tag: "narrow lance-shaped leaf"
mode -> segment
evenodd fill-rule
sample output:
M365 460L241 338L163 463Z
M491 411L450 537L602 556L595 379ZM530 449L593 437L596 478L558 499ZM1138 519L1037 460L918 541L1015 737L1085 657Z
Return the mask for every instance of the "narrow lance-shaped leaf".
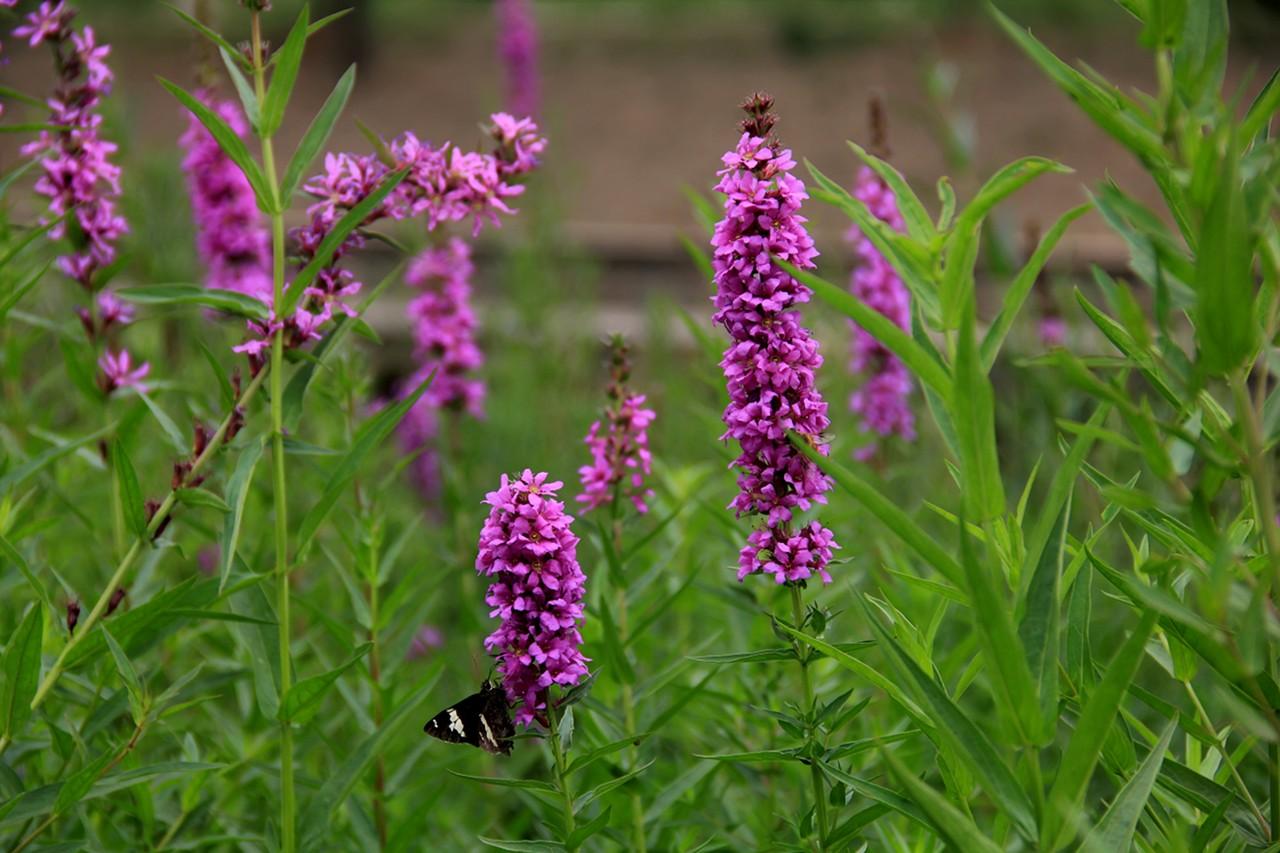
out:
M928 817L931 824L943 839L956 849L972 853L1000 853L1001 849L966 815L961 812L942 795L915 774L890 752L886 750L882 754L896 780L906 791L907 795Z
M356 66L352 64L341 76L319 111L315 115L299 143L285 171L281 186L282 199L287 203L300 183L304 173L324 147L348 100L355 82Z
M1070 501L1069 497L1059 511L1047 545L1043 548L1028 587L1024 614L1019 625L1019 636L1026 651L1028 666L1037 685L1041 712L1040 725L1033 735L1034 742L1041 747L1053 742L1058 716L1058 656L1060 633L1060 591L1067 522L1070 514Z
M303 519L298 533L298 553L304 552L321 525L358 471L363 459L389 435L431 384L435 375L434 370L414 391L401 400L388 406L361 426L354 437L349 451L334 468L324 491Z
M935 237L933 224L924 206L900 172L888 162L868 152L855 142L847 141L848 145L854 152L892 191L908 233L916 241L927 243Z
M274 66L270 83L262 105L260 132L266 139L274 136L282 122L286 107L297 79L307 38L309 19L309 8L305 3L281 47L272 57Z
M866 622L872 627L880 644L897 668L915 688L934 718L936 734L949 742L953 749L1025 838L1035 839L1036 825L1031 801L1010 769L1000 757L988 738L930 675L924 672L912 657L886 630L867 605L865 599L859 599Z
M41 672L41 653L44 631L44 609L38 601L28 611L6 643L4 662L4 683L0 710L4 715L2 731L4 736L11 740L21 732L31 714L30 704L36 692Z
M283 698L278 715L280 721L299 725L304 724L319 710L319 704L328 690L339 677L362 659L372 648L372 643L365 643L356 649L352 656L346 662L323 674L302 679L292 686Z
M254 470L262 454L264 445L263 441L259 440L250 443L241 453L226 488L226 502L230 509L223 522L223 530L220 542L219 593L224 589L236 556L245 507Z
M966 509L972 520L982 523L998 517L1005 511L1005 501L995 440L994 395L990 380L981 367L976 339L975 295L970 287L965 297L957 343L953 383L948 410L952 416L961 452L961 470Z
M1166 726L1160 738L1138 769L1116 796L1098 824L1091 829L1079 849L1079 853L1109 853L1132 849L1133 836L1140 817L1158 777L1169 744L1177 729L1177 720L1171 720Z
M134 468L121 442L118 440L112 444L110 454L116 480L116 485L126 521L131 532L136 536L142 536L145 532L148 522L143 504L142 494Z
M924 382L942 394L950 394L951 382L944 367L889 318L859 300L846 290L831 283L810 272L802 270L781 259L775 259L776 263L802 283L812 289L817 296L852 319L897 356Z
M1075 834L1077 813L1107 736L1129 685L1135 676L1145 653L1145 647L1159 616L1154 610L1145 610L1139 624L1119 650L1100 681L1088 697L1060 763L1059 768L1048 797L1048 805L1041 828L1041 849L1048 851L1057 850Z
M160 78L160 83L197 117L232 161L242 170L254 191L260 208L269 213L275 209L274 188L270 187L256 163L252 158L245 143L228 124L188 92L164 78Z

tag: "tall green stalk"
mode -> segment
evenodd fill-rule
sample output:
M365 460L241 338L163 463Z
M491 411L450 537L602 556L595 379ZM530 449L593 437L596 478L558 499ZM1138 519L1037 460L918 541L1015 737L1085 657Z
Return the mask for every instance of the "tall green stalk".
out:
M810 762L811 775L815 805L815 822L820 850L825 850L828 827L827 808L822 773L816 762ZM805 658L806 650L795 641L796 651L800 667L803 699L806 718L806 733L812 739L817 728L812 719L814 711L813 695L808 670L808 662ZM791 596L794 623L797 630L801 630L804 622L804 610L799 585L789 584Z
M632 813L632 849L638 853L645 853L647 846L644 819L643 801L639 793L633 790L629 796ZM619 644L624 651L629 641L628 612L628 596L625 586L619 586L616 592L615 605L615 620L619 635ZM633 738L637 733L634 689L628 680L622 679L622 705L625 733ZM620 559L623 552L622 527L620 504L620 487L615 483L611 503L611 530L614 550ZM634 740L627 752L630 767L634 769L638 765L639 755Z
M270 401L275 529L276 618L278 627L280 696L287 695L292 685L290 642L291 627L288 546L287 492L283 438L283 329L273 336L271 351ZM283 203L280 194L271 137L258 129L265 177L271 192L271 229L273 280L273 306L284 305L284 234ZM280 771L281 787L281 848L286 853L296 851L296 808L293 757L293 734L291 724L285 720L281 725ZM251 19L252 58L255 94L260 105L266 100L265 69L259 12L255 10Z
M547 702L547 713L549 725L549 737L552 747L558 789L562 795L565 824L564 835L567 840L573 833L576 827L575 823L574 798L568 778L566 760L561 742L559 729L560 717L553 701L549 698ZM576 845L566 845L566 849L571 853L576 850Z

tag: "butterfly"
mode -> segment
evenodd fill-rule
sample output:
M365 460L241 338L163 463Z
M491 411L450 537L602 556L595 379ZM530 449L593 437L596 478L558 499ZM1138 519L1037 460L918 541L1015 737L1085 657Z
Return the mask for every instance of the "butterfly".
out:
M429 720L423 728L427 734L449 743L465 743L480 748L489 753L507 755L511 754L515 728L510 715L510 707L503 689L486 679L479 691L444 709Z

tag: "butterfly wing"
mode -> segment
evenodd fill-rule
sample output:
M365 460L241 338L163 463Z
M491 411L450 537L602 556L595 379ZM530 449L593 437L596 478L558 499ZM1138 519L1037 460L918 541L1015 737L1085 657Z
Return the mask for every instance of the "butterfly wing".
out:
M428 734L448 743L464 743L481 749L492 754L510 755L512 748L512 742L515 732L508 703L502 688L486 682L478 692L443 710L428 721L423 730Z
M465 698L439 712L423 727L426 733L443 741L451 743L464 743L480 748L482 727L480 721L484 710L488 702L487 695L482 691Z

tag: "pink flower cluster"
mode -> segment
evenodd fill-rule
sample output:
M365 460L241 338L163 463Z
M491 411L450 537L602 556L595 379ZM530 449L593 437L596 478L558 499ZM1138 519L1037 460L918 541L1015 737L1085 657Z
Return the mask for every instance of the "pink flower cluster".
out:
M581 682L588 674L587 659L582 655L579 625L583 616L586 579L575 555L579 539L571 530L572 517L564 513L564 504L555 498L562 482L547 482L548 475L526 469L517 479L502 475L500 488L485 497L491 510L480 534L476 570L492 580L485 599L492 609L490 615L501 618L501 625L484 641L487 648L499 651L499 667L509 701L519 704L514 719L527 726L547 707L549 688L554 684L566 689Z
M908 402L914 383L906 366L866 330L851 321L852 337L851 370L865 376L865 382L850 398L850 409L862 418L864 429L881 437L897 435L909 442L915 438L915 419ZM910 329L910 306L909 293L898 275L861 230L854 226L847 235L857 254L858 264L852 276L851 290L860 300L888 318L905 331ZM904 231L904 224L892 190L869 168L864 166L859 172L853 196L865 203L874 216L899 232ZM856 457L865 460L875 456L877 446L874 441L857 449Z
M127 223L116 211L115 199L121 194L120 169L109 160L118 147L100 136L102 116L96 111L110 91L114 76L105 62L111 48L97 43L93 28L72 29L75 12L62 2L45 1L13 32L34 47L44 42L53 45L60 83L49 101L49 123L60 129L44 131L21 149L23 156L40 156L42 174L35 184L36 191L48 198L50 219L71 215L77 227L69 230L64 219L49 232L53 239L72 235L74 250L58 259L59 268L87 289L94 289L94 273L116 260L116 244L127 231Z
M816 575L830 583L826 568L835 544L829 531L815 522L793 532L792 513L823 502L832 481L790 441L792 431L816 448L828 424L827 405L815 386L815 374L822 362L817 343L802 325L795 307L809 300L812 293L773 261L778 257L800 268L812 268L817 254L798 209L807 197L803 183L791 173L795 165L789 150L781 149L769 138L771 98L757 95L744 106L750 116L736 148L725 155L717 189L725 195L724 219L717 223L712 240L716 292L714 318L733 338L722 360L730 401L722 417L728 428L723 437L737 440L742 451L737 460L739 494L731 504L739 515L764 515L766 527L753 533L740 554L738 579L756 572L769 572L778 583L802 581Z
M654 495L652 489L646 488L645 478L651 474L652 458L648 442L648 428L656 417L654 410L644 407L646 396L633 393L627 387L630 371L626 345L617 337L612 346L611 379L607 394L611 402L602 419L592 423L585 440L591 454L591 464L581 467L579 473L583 493L575 498L589 510L612 503L617 495L630 499L639 513L648 513L647 501Z
M189 112L187 129L179 141L187 153L182 164L187 179L197 234L197 250L208 271L207 282L208 287L235 291L270 303L272 298L270 239L261 217L253 190L243 172L226 154L199 120ZM248 128L240 107L232 101L218 98L210 91L200 91L196 97L227 123L240 138L247 136Z
M497 0L496 4L499 50L505 73L507 109L516 114L532 116L538 114L537 30L529 0Z
M306 210L311 221L292 232L301 266L310 262L342 216L373 193L391 173L407 167L407 177L360 223L362 228L384 219L401 220L425 215L429 228L471 217L476 235L485 223L500 226L499 214L514 214L506 201L524 192L516 180L535 167L546 143L532 121L496 113L490 130L496 149L489 153L467 152L447 142L436 148L407 132L386 146L391 163L383 162L378 156L341 153L325 155L325 171L306 182L302 188L318 200ZM294 314L282 321L273 313L266 322L249 324L253 337L235 350L247 353L257 366L276 331L284 330L286 345L293 348L320 337L320 328L337 314L355 315L348 302L363 286L340 263L347 254L365 245L365 238L358 229L350 233L305 291L305 298Z
M469 244L455 236L442 247L429 248L418 255L410 265L405 277L406 282L421 292L409 303L407 311L413 327L416 359L423 371L436 370L436 376L420 400L433 408L464 411L478 418L483 416L484 383L473 375L483 365L483 357L475 338L477 322L470 303L471 293L470 280L474 270Z

